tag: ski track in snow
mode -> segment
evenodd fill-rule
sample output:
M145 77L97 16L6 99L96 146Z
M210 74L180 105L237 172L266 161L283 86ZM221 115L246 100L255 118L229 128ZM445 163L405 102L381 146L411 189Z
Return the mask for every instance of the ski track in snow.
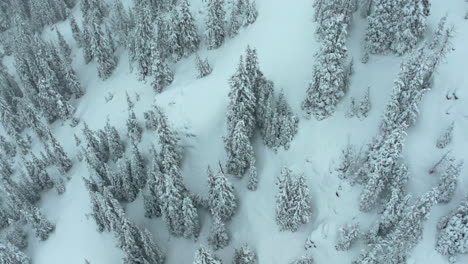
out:
M27 253L36 264L82 264L84 257L94 264L119 263L124 255L117 247L113 233L98 233L94 221L86 216L91 210L90 200L81 178L89 175L85 164L77 161L73 133L80 135L83 121L87 122L92 130L104 127L107 116L125 140L127 112L125 91L134 99L137 92L141 100L136 102L135 111L143 127L143 114L155 102L165 109L174 128L196 134L194 138L181 139L184 149L183 177L188 188L195 193L206 194L207 165L217 168L219 160L224 161L226 155L223 147L229 87L228 81L247 45L257 48L261 70L274 82L276 93L283 89L289 104L300 119L299 130L288 151L280 150L276 153L265 147L258 137L254 143L259 175L259 189L254 192L246 190L247 179L239 180L231 177L239 203L238 212L227 225L232 239L229 246L216 252L226 264L231 262L235 248L246 242L256 249L260 263L285 264L306 253L312 255L317 263L350 263L365 246L361 239L348 252L337 252L334 248L338 226L355 219L361 223L361 228L366 228L376 219L375 214L358 212L358 198L361 187L339 180L333 170L342 149L348 141L360 146L369 142L378 132L378 126L399 70L400 56L371 56L368 64L360 63L363 38L367 22L355 14L348 42L349 55L353 57L355 66L350 89L332 117L320 122L304 118L300 106L305 94L315 61L314 54L319 48L315 35L315 25L312 21L313 9L311 0L282 1L278 0L256 0L259 16L255 24L243 29L237 37L230 39L218 50L208 51L202 46L200 55L207 56L214 69L212 74L201 80L195 78L194 55L175 64L175 81L161 94L155 95L149 83L140 82L129 69L127 52L119 48L119 65L109 79L104 82L97 77L96 62L84 65L82 50L78 49L72 37L68 21L56 24L73 50L73 64L87 93L75 103L77 116L82 120L77 129L55 123L52 129L74 162L65 194L59 197L53 190L43 195L40 204L43 211L57 226L47 241L41 243L30 235ZM461 0L451 1L433 0L426 38L432 34L440 18L446 13L457 29L453 50L437 73L432 91L426 94L421 105L421 114L415 126L409 129L404 152L410 171L409 191L417 197L435 185L438 176L428 174L428 170L446 152L435 147L436 139L450 122L455 121L454 141L449 147L458 159L467 160L468 132L467 74L468 42L466 21L463 17L468 4ZM275 221L276 178L283 166L287 166L297 173L305 173L311 192L313 203L313 216L309 224L303 226L295 233L279 231ZM150 230L157 245L165 252L168 264L191 263L196 249L201 243L206 245L212 219L206 211L200 210L202 229L198 241L171 237L161 219L144 219L141 195L136 201L125 206L127 213L132 220ZM468 169L463 169L455 198L447 205L436 205L424 227L424 238L413 251L410 263L446 263L446 258L438 254L434 248L437 221L455 207L468 191ZM369 85L372 107L369 117L362 121L344 118L351 96L361 98ZM145 131L139 147L147 155L150 144L157 141L155 132ZM203 5L197 0L191 7L202 32L204 15ZM460 100L445 100L446 91L457 90ZM318 248L303 249L308 236L314 241ZM48 27L44 33L45 37L55 37L55 33ZM109 93L115 94L113 100L106 104L104 97ZM81 19L79 8L75 7L74 12L79 23ZM461 256L458 263L468 263L468 256ZM5 58L5 63L12 66L12 58Z

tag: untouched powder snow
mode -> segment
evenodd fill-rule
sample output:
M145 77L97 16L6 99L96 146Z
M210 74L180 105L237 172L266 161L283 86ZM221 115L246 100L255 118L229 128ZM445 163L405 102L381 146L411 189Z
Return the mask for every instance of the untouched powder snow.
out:
M112 264L121 262L123 254L117 247L113 234L99 233L93 220L87 216L91 210L89 196L81 178L89 175L86 165L77 161L73 133L80 135L84 120L93 130L104 127L107 118L118 128L121 136L126 140L125 122L127 117L126 91L135 102L136 92L141 96L135 107L140 124L144 125L143 112L149 110L154 102L164 108L173 127L180 132L184 149L183 174L185 183L192 192L207 195L207 166L217 169L218 161L224 162L226 157L222 139L225 134L229 86L228 82L248 44L257 49L261 69L269 80L274 81L276 92L284 90L287 101L300 119L298 132L288 151L280 150L276 153L263 145L258 136L254 143L260 187L254 193L246 189L247 177L241 180L231 177L239 203L238 211L227 225L231 238L229 246L215 253L226 263L231 263L235 249L246 242L257 251L259 263L286 264L305 254L312 255L316 263L350 263L365 247L361 238L349 251L339 252L335 250L338 227L353 220L360 222L362 229L366 229L376 218L375 213L361 213L357 207L361 185L350 186L348 182L339 179L334 170L341 152L348 141L359 146L369 143L378 132L378 127L399 70L402 57L390 56L371 56L368 64L361 64L363 39L367 22L356 13L351 26L348 43L349 55L354 58L354 70L349 91L333 116L322 121L307 120L300 108L315 64L314 53L320 48L315 35L315 25L312 21L313 9L311 0L282 1L278 0L257 0L258 18L254 24L241 30L237 37L230 39L218 50L208 51L202 46L199 54L208 57L214 72L205 78L197 79L193 55L174 65L175 81L161 94L155 95L149 83L140 82L129 69L127 52L119 48L119 64L110 78L104 82L97 77L96 62L84 64L82 50L78 49L72 37L68 21L56 24L73 50L73 64L87 93L75 103L77 116L82 120L77 128L54 124L53 131L74 162L65 194L59 197L53 190L42 196L40 206L44 212L56 225L56 230L46 242L39 242L31 236L27 253L36 264L82 264L85 257L93 264ZM449 147L457 159L468 160L468 76L468 51L467 20L462 20L468 4L461 0L446 1L433 0L426 38L432 35L440 18L447 13L449 22L457 26L454 48L436 74L433 89L426 94L421 105L421 113L415 125L409 129L404 152L410 171L409 191L417 197L436 184L438 176L427 173L446 151L435 148L436 139L451 122L455 121L454 141ZM296 233L280 232L275 220L276 179L284 165L291 168L296 173L304 173L311 191L313 214L310 223L300 227ZM202 244L206 245L212 221L209 213L201 209L200 220L202 228L198 242L170 236L162 220L144 218L141 194L135 202L125 205L126 211L132 220L150 230L156 243L166 255L166 264L192 263L195 250ZM434 250L437 221L455 207L468 191L468 170L463 168L455 198L447 205L436 205L424 227L424 238L413 251L409 263L445 264L447 259ZM363 121L345 118L351 96L359 98L363 96L369 86L372 107L369 117ZM139 148L146 156L151 144L157 141L156 133L146 130ZM200 31L204 29L204 5L198 0L192 6ZM457 90L460 100L446 100L445 93ZM316 248L304 249L307 238L314 240ZM43 35L47 38L56 36L49 27ZM458 263L468 263L468 256L461 256ZM107 104L104 98L111 92L114 96ZM75 7L74 14L80 18L79 8ZM191 133L196 137L185 137L183 133ZM6 58L6 63L11 65L11 58Z

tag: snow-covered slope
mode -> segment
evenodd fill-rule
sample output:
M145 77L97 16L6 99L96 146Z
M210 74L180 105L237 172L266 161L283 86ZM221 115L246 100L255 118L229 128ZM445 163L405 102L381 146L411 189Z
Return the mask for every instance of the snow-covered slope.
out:
M311 254L317 263L349 263L365 246L361 240L346 252L336 252L335 247L338 226L355 219L366 229L376 217L373 213L361 213L358 208L358 197L361 186L352 186L338 178L334 169L342 148L349 142L359 146L368 143L377 134L382 115L398 72L402 57L390 56L371 56L369 63L361 65L362 43L367 22L356 14L352 23L348 47L355 64L349 92L339 105L334 116L323 121L306 120L300 108L315 63L314 54L318 49L312 17L312 0L281 1L277 0L256 0L259 16L254 24L242 30L237 37L228 40L220 49L209 51L202 47L200 54L208 57L214 69L212 74L202 79L196 79L194 55L175 64L175 81L161 94L155 95L149 83L140 82L129 69L127 52L119 48L119 66L108 80L102 81L97 77L96 63L84 64L82 53L72 38L68 20L57 25L73 49L73 64L87 93L75 103L77 109L76 116L87 122L91 129L103 128L108 117L124 136L127 116L126 91L134 101L137 93L140 98L135 107L139 120L143 123L143 113L155 103L163 107L174 127L181 132L193 133L196 137L181 137L184 148L183 175L186 185L192 192L206 194L207 165L214 167L226 157L222 140L225 130L229 88L228 79L235 71L240 56L248 45L257 48L261 68L267 78L275 82L275 91L284 90L288 102L300 119L299 130L288 151L280 150L276 153L267 147L257 138L254 145L259 175L259 188L254 193L246 189L246 180L230 179L234 184L240 203L238 212L227 225L232 237L230 246L215 253L226 263L230 263L236 247L248 243L257 250L259 263L285 264L304 254ZM417 197L436 184L436 176L428 174L428 169L446 152L435 147L435 140L451 122L455 121L455 139L449 147L458 159L468 160L468 93L465 88L468 84L466 72L468 55L466 30L468 26L463 17L468 5L461 0L433 0L427 35L432 35L440 18L447 13L449 22L457 26L454 48L438 71L433 88L423 99L420 116L415 126L409 129L404 152L410 171L409 191ZM87 167L76 159L77 150L74 144L73 133L81 134L81 123L76 129L56 123L52 129L76 164L70 173L72 180L67 183L67 192L61 196L52 191L44 195L40 203L42 210L56 225L56 230L46 242L39 242L31 236L27 254L38 264L81 264L86 257L91 263L107 264L120 263L122 255L112 234L98 233L93 219L86 217L91 208L89 197L81 178L89 174ZM313 202L313 214L311 222L294 233L279 231L275 221L276 178L284 165L306 175ZM201 244L206 244L211 222L208 212L201 212L202 229L198 242L170 236L162 220L144 218L142 200L140 196L136 201L125 206L130 218L151 231L154 240L165 253L169 264L191 263L196 249ZM424 238L413 252L410 263L445 263L446 259L434 250L436 225L439 218L453 209L468 191L468 170L464 168L454 200L447 205L437 205L425 225ZM369 118L362 120L344 118L351 96L362 97L369 86L372 108ZM146 130L140 147L145 155L157 136L152 132ZM204 8L198 0L193 4L195 17L203 30ZM445 93L456 89L460 100L446 100ZM304 246L309 235L317 247L306 250ZM55 34L49 27L44 34L46 38ZM111 92L114 96L107 104L104 98ZM4 63L11 66L12 58L6 57ZM468 262L468 256L459 259L462 264ZM73 10L79 18L79 7Z

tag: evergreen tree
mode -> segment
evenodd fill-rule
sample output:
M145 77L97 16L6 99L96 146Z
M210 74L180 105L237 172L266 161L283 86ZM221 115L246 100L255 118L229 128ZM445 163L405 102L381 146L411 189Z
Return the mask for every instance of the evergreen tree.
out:
M5 155L9 156L10 158L14 158L16 155L16 145L10 142L8 142L4 136L0 135L0 147Z
M105 128L105 130L107 135L107 139L109 147L110 152L110 156L114 162L115 161L119 159L123 156L123 155L125 151L124 145L121 141L120 137L116 128L115 127L110 125L110 121L108 119Z
M215 256L213 254L209 249L203 246L200 246L195 253L193 264L222 264L222 262Z
M227 167L228 173L232 174L240 178L242 178L247 170L251 171L248 173L256 173L254 152L248 134L246 127L243 120L239 120L236 126L232 132L228 136L225 140L225 147L228 154Z
M92 27L91 36L91 47L93 54L97 61L98 65L98 69L99 77L104 80L108 78L113 72L117 65L117 60L113 53L114 51L112 40L107 37L103 32L100 25L96 23L91 23L91 29Z
M439 192L437 202L442 203L447 203L451 201L455 193L458 183L458 179L462 169L463 165L463 161L461 161L456 164L454 159L452 157L447 165L439 181L437 188Z
M257 258L256 254L253 249L251 249L248 245L244 245L239 248L236 249L234 255L234 259L233 263L236 264L256 264L257 262Z
M151 72L154 77L154 81L152 83L153 89L156 93L160 93L168 86L173 82L174 76L172 71L164 60L161 56L155 45L151 45Z
M198 214L197 209L194 205L191 198L186 196L183 200L182 206L181 210L183 215L182 217L183 221L182 221L184 233L183 234L184 237L189 239L192 238L197 238L199 234L200 226L198 218Z
M359 4L360 14L362 18L367 18L371 13L374 0L359 0Z
M245 17L246 17L244 24L244 26L247 26L249 24L253 24L256 20L258 16L258 11L256 7L256 3L255 0L253 0L253 1L247 4Z
M58 41L60 51L71 63L71 49L67 42L65 40L63 36L60 31L56 28L55 30L56 30Z
M458 207L452 211L446 216L442 217L439 222L437 227L438 231L436 245L436 251L443 255L450 256L450 263L455 263L456 259L456 255L461 254L466 254L468 251L467 245L468 243L468 231L467 227L468 223L468 200L464 199Z
M167 35L166 44L165 48L169 54L168 54L174 62L178 62L182 58L183 54L183 48L181 45L180 40L182 36L179 27L179 17L178 13L175 9L171 11L167 19L165 30L168 32L164 33Z
M188 56L197 50L199 45L200 41L195 24L195 21L190 11L190 5L188 0L182 0L180 8L180 12L178 24L179 34L179 39L180 45L183 50L183 56L187 57Z
M147 76L151 75L151 68L153 64L152 55L152 51L151 47L155 37L154 35L151 11L150 6L147 0L143 0L136 8L136 25L133 37L133 43L131 44L130 59L131 62L136 63L138 72L141 79L144 80Z
M198 72L198 74L197 78L201 78L205 77L211 73L213 69L209 63L207 58L204 60L201 59L198 54L197 54L195 58L195 61Z
M355 223L353 224L348 224L340 228L339 233L339 238L337 243L335 246L336 250L342 251L349 250L353 241L359 236L359 224Z
M161 217L161 211L163 191L163 187L164 183L163 180L163 176L160 169L159 162L159 156L155 149L154 145L153 145L150 152L152 157L151 165L148 174L148 184L144 190L143 197L145 212L145 216L149 218L153 217ZM187 221L191 219L189 216Z
M37 207L30 207L32 208L26 210L22 210L22 212L25 217L27 221L33 228L35 232L36 237L43 241L48 239L50 233L54 231L55 227L55 225L45 218L45 216L41 213Z
M83 47L84 45L82 37L82 33L73 15L71 15L70 18L70 24L73 37L78 45L78 47Z
M280 226L280 230L289 230L295 232L299 226L299 225L309 223L311 212L309 190L307 186L303 175L293 178L291 170L284 168L281 173L280 177L278 179L278 186L279 190L275 200L277 201L276 208L276 219L279 226Z
M452 122L446 129L444 132L437 140L436 146L441 149L445 148L448 144L450 144L453 138L454 124L454 122Z
M227 118L228 126L228 131L232 132L239 121L242 120L246 128L247 135L249 138L253 135L253 131L255 126L255 112L256 98L252 88L252 84L250 82L250 78L244 66L243 60L241 56L237 72L231 77L230 82L231 89L229 95L230 102L228 108Z
M368 115L371 108L370 95L370 88L368 88L364 96L364 97L359 104L357 108L357 115L360 119L364 119L367 118Z
M131 40L129 35L131 30L131 25L130 18L128 14L125 9L121 0L115 0L112 6L110 18L110 22L112 31L117 34L117 43L120 45L127 46L127 42Z
M396 166L401 156L404 138L406 134L403 128L393 130L389 135L381 137L374 146L370 149L366 163L361 168L358 174L362 175L366 175L364 190L361 194L360 201L360 210L365 211L371 210L376 204L379 197L389 183L393 172L394 166Z
M137 180L132 173L131 161L124 157L118 161L118 174L116 174L115 180L113 186L119 186L123 200L129 202L133 202L136 198L138 194L139 190Z
M230 238L225 226L225 223L222 221L220 216L219 216L214 212L212 212L213 216L213 221L211 229L211 232L209 237L208 240L209 245L213 247L214 251L215 250L221 249L225 247L229 244Z
M134 111L132 110L130 110L129 117L127 120L126 124L127 128L127 134L130 139L135 142L139 142L141 141L142 129L139 124Z
M231 219L235 212L237 208L237 200L234 194L234 188L221 170L216 175L212 172L209 166L207 170L208 175L209 197L210 208L214 213L220 217L222 221L227 221Z
M51 134L49 135L52 145L53 152L54 157L57 162L59 167L62 174L64 174L70 170L73 164L64 151L62 147L55 137Z
M432 190L416 200L413 204L406 206L399 221L395 225L391 232L385 237L370 245L370 248L362 254L352 263L402 263L406 262L409 251L417 245L418 241L422 239L423 226L423 222L427 217L431 209L437 202L437 190Z
M374 54L384 54L389 52L393 52L401 55L414 48L425 31L427 11L423 2L428 2L421 0L412 1L406 0L400 0L388 1L376 0L374 6L374 10L369 17L369 23L366 34L367 50Z
M341 13L337 13L336 15L329 18L325 24L323 40L322 46L317 58L318 62L314 67L312 80L307 91L307 95L302 105L302 109L309 115L313 114L318 120L322 120L330 116L334 113L337 104L344 95L344 89L347 77L345 73L345 60L347 56L346 40L347 36L347 18L345 14Z
M246 19L245 16L244 11L247 10L246 4L247 5L248 4L246 0L237 0L232 2L232 6L231 10L228 32L231 37L235 37L239 32L240 29L244 23L245 19Z
M132 145L131 156L131 172L132 176L134 179L136 184L139 189L143 189L146 184L147 180L147 176L145 167L144 160L136 144L133 141Z
M208 18L206 24L207 29L205 34L208 44L208 49L216 49L220 47L224 43L225 35L226 35L225 28L225 19L224 0L208 0Z
M84 60L86 64L87 64L92 61L94 54L93 56L92 39L92 29L91 22L84 21L83 26L83 31L81 35L81 40L84 51L83 56L84 54Z
M12 165L9 160L5 156L0 154L0 172L1 172L3 177L10 177L14 172L12 166Z
M2 243L4 242L0 243L0 264L30 264L31 262L30 258L22 252L15 246L10 243Z

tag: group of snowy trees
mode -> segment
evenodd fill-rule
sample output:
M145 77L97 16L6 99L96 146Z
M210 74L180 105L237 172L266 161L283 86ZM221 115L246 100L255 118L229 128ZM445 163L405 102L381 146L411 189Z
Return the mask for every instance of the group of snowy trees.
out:
M430 2L427 0L377 0L373 1L372 8L363 8L368 9L364 13L371 14L367 17L369 22L366 34L366 51L375 54L395 53L399 55L402 55L413 49L418 43L424 34L426 27L426 18L429 14L430 8Z
M281 230L289 230L294 232L297 231L298 227L303 224L307 224L310 220L311 216L311 205L309 189L306 182L304 174L297 176L292 175L292 171L285 167L278 178L278 192L276 198L276 220Z
M234 251L234 255L233 264L258 264L256 254L248 245L244 245ZM195 253L193 264L222 264L222 261L207 248L203 246L200 246Z
M422 225L434 204L450 202L456 189L458 175L460 174L462 163L456 163L452 158L448 161L444 171L441 175L437 186L413 202L406 191L406 183L408 179L408 169L402 159L402 151L407 128L414 124L419 114L418 106L423 96L430 88L435 70L450 48L450 41L452 37L452 29L446 26L445 16L441 21L433 39L427 42L420 48L414 51L408 59L402 63L401 70L390 100L385 111L380 136L372 142L367 150L358 152L350 146L343 153L342 162L338 169L342 178L348 179L353 183L359 183L364 185L360 200L360 209L365 212L370 211L379 206L383 208L379 218L364 237L368 240L369 248L353 263L399 263L404 262L409 251L418 243L422 235Z
M308 116L313 115L319 120L325 119L334 113L336 106L347 90L348 79L350 74L347 70L347 52L346 41L348 33L348 29L352 15L355 10L355 0L316 0L314 4L315 8L315 15L314 19L318 24L317 33L322 42L321 49L317 55L318 61L314 67L312 80L307 91L306 97L302 104L302 108Z
M227 172L241 178L242 178L247 171L249 175L248 189L253 190L257 189L257 172L255 166L254 149L253 151L252 140L257 127L266 145L273 148L277 148L281 146L287 149L292 139L297 132L298 119L291 111L282 92L276 100L274 93L273 83L265 78L259 67L256 50L247 46L245 63L241 56L236 73L231 77L230 82L231 89L229 93L229 103L227 115L227 134L224 138L225 146L228 155L227 166Z

